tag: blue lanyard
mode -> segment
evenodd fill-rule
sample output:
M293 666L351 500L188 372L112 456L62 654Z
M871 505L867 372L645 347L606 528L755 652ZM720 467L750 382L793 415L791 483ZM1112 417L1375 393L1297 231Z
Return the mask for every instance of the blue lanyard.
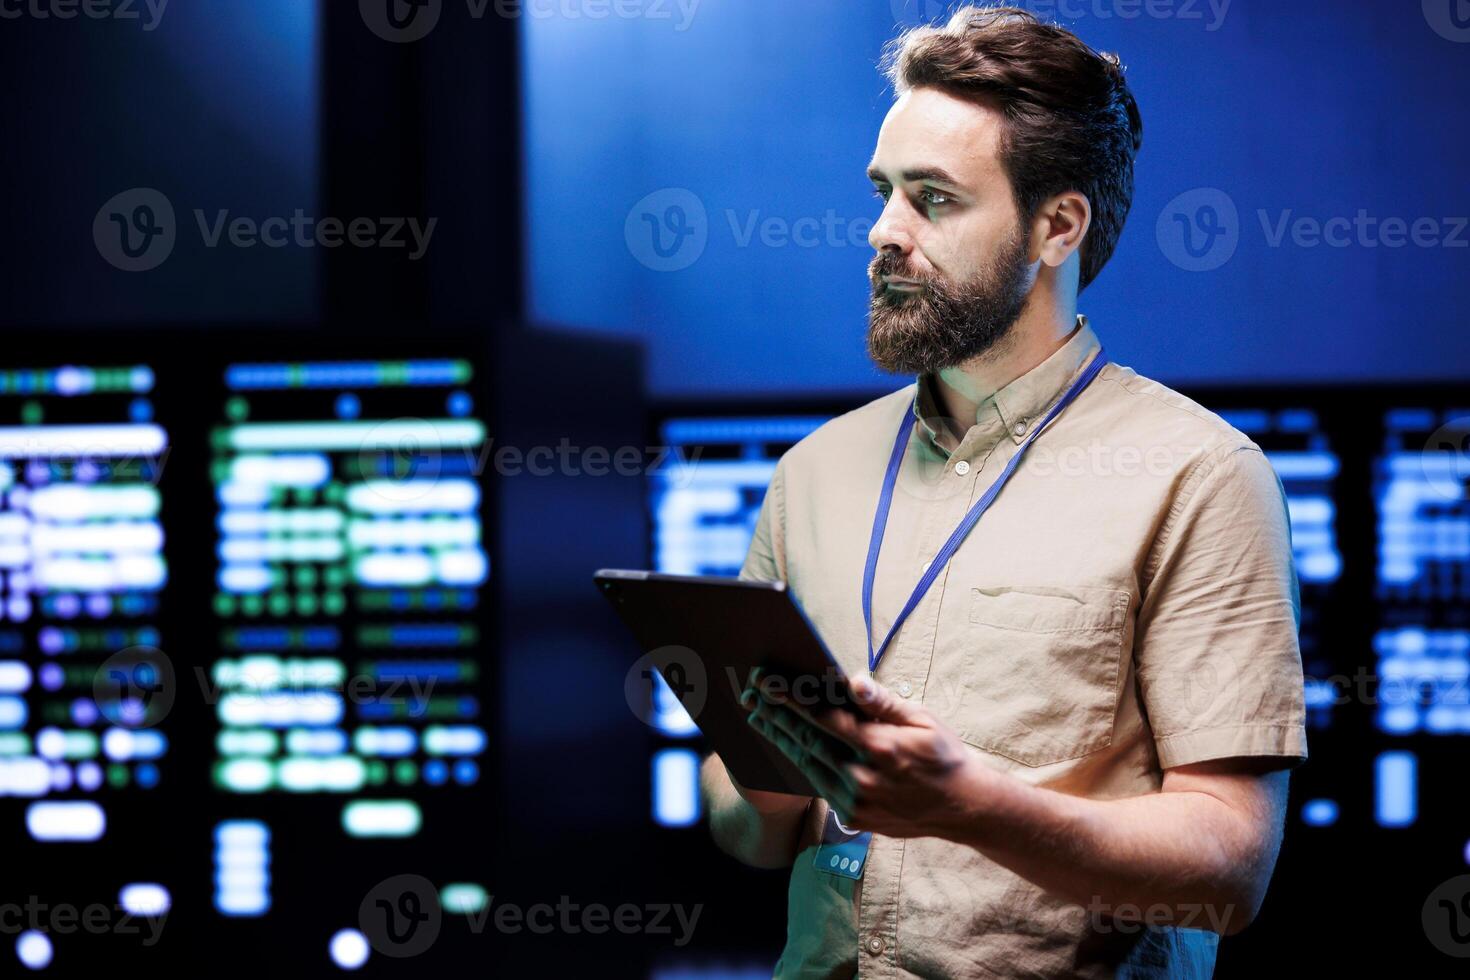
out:
M1024 454L1041 431L1095 378L1106 362L1105 351L1100 347L1092 361L1020 446L995 482L969 510L932 561L875 653L872 643L872 599L876 569L898 475L912 431L912 410L901 424L892 450L874 519L863 579L862 603L870 673L874 671L894 637L983 514L989 507L1013 474Z

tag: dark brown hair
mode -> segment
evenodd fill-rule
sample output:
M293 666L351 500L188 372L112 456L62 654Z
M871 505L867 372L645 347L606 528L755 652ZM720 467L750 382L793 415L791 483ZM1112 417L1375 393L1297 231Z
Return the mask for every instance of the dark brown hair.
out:
M944 27L926 26L910 29L888 43L881 67L897 93L927 85L953 94L992 101L1006 119L999 152L1023 220L1029 220L1048 197L1071 189L1085 195L1092 209L1092 224L1081 247L1079 292L1092 282L1113 253L1132 202L1134 158L1141 145L1142 121L1117 55L1096 52L1070 32L1016 7L964 7L956 11Z

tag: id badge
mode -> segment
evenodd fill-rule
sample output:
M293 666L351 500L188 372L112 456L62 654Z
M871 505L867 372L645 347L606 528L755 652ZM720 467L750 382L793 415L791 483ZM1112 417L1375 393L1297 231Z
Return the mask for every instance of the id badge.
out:
M822 834L822 841L817 850L814 860L815 867L822 872L852 879L860 878L865 865L872 834L864 831L855 831L843 825L833 809L829 805Z

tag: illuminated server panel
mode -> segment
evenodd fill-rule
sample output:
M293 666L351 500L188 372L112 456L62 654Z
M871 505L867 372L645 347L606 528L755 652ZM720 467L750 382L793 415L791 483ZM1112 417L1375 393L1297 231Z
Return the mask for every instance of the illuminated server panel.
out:
M72 366L0 371L0 809L6 872L0 879L0 903L88 906L99 904L146 916L169 911L170 888L154 877L160 869L156 823L140 815L160 784L173 780L165 722L171 695L171 675L159 628L160 596L169 575L163 551L160 484L169 436L154 420L154 372L145 365ZM96 936L33 928L14 937L16 955L31 968L78 960L79 947Z
M781 453L826 421L823 417L671 419L661 427L662 445L668 448L675 462L658 470L653 477L652 500L655 570L676 574L737 575L744 560L760 508Z
M1470 460L1465 441L1470 432L1470 408L1447 412L1424 409L1403 409L1387 412L1384 450L1375 466L1375 498L1378 508L1378 598L1393 602L1470 602L1470 501L1465 493L1470 476Z
M210 668L216 699L214 783L236 815L215 825L215 908L223 917L267 917L291 889L272 885L279 878L314 883L315 876L359 873L361 861L334 865L345 841L389 843L418 836L455 837L454 798L478 784L487 741L480 699L482 594L490 572L483 532L481 497L487 433L476 412L470 361L438 360L234 364L226 370L223 420L212 432L217 548L214 596L218 649ZM434 881L447 911L473 911L486 903L485 883L444 874ZM284 869L275 857L282 835L300 831L307 820L320 864ZM322 926L321 943L341 966L367 949L362 937ZM349 891L332 922L355 923L361 890Z
M1383 445L1373 465L1373 497L1376 509L1377 561L1375 582L1378 622L1371 642L1378 670L1373 722L1389 743L1374 759L1375 821L1384 828L1406 828L1420 822L1422 794L1433 794L1444 780L1459 777L1458 750L1448 760L1448 770L1433 750L1440 737L1470 735L1470 492L1470 406L1445 409L1418 406L1389 408L1383 415ZM1463 828L1455 828L1458 844L1463 844Z
M1342 463L1313 408L1300 407L1280 409L1226 409L1217 413L1263 448L1285 491L1291 526L1293 555L1301 590L1301 626L1299 639L1305 674L1309 678L1327 678L1337 673L1322 644L1322 609L1342 575L1343 561L1339 543L1337 485ZM1314 728L1329 728L1335 692L1329 684L1309 682L1306 691L1309 725Z
M1377 592L1383 618L1372 641L1380 675L1375 721L1382 732L1392 735L1462 735L1470 733L1470 493L1470 442L1470 409L1400 408L1385 414L1385 442L1374 469L1378 535ZM1415 755L1402 751L1400 764L1412 767Z
M668 419L661 428L661 444L669 449L673 461L652 474L651 499L655 570L667 573L736 576L743 564L763 500L781 453L826 421L821 417L761 417L751 418ZM699 732L660 674L651 673L652 720L664 743L652 759L653 818L663 826L688 826L699 820L698 753L687 745Z

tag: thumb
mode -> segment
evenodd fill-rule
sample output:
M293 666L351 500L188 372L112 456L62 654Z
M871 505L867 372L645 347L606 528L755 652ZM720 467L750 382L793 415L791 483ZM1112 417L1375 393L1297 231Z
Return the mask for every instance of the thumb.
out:
M876 720L898 724L917 724L920 713L918 708L876 681L866 672L851 677L849 685L858 704Z

